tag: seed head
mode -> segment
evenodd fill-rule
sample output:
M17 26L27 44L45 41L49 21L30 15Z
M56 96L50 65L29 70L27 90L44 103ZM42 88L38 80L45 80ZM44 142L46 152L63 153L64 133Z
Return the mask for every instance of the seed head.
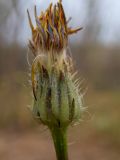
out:
M29 41L29 47L34 55L34 59L32 64L31 73L32 86L33 90L34 98L34 104L32 110L33 114L35 118L40 120L41 122L49 127L55 126L59 127L63 127L67 126L71 123L77 121L81 118L82 108L82 95L79 94L78 83L74 79L74 75L72 71L73 70L72 59L67 53L68 40L68 36L82 29L82 28L75 29L71 29L68 25L68 21L66 19L64 11L61 0L57 4L53 6L52 2L45 12L41 12L40 16L37 15L37 11L35 6L34 12L36 23L36 27L33 26L30 15L28 10L28 16L29 22L32 32L32 40Z

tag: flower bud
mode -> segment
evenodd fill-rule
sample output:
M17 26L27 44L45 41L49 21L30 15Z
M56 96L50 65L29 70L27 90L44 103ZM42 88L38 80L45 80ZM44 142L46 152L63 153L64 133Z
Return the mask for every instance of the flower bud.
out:
M32 110L34 117L39 120L44 124L51 128L54 127L66 127L70 124L77 121L81 118L82 108L82 95L79 94L78 83L77 85L72 72L72 61L71 56L67 55L68 35L75 33L82 29L80 28L73 30L68 26L68 22L66 19L61 1L60 1L55 5L53 7L51 3L47 10L38 17L37 15L36 6L35 11L36 29L32 24L29 12L28 11L28 16L30 25L32 32L32 40L28 42L30 48L35 57L32 64L31 75L32 81L32 85L34 97L34 104Z

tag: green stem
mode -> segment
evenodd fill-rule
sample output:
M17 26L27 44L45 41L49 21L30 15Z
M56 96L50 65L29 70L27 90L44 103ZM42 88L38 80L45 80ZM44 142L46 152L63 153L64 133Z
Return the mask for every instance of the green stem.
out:
M67 145L67 134L66 136L67 129L59 128L55 127L57 128L52 128L51 130L52 136L54 143L56 153L57 159L58 160L68 160L68 156Z

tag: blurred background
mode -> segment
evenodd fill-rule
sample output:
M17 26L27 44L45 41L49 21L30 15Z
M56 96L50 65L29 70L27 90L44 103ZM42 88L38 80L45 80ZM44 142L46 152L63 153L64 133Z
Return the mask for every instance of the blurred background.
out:
M63 0L63 3L67 17L71 16L72 18L70 25L74 27L83 27L83 30L77 34L70 37L69 49L73 57L75 66L79 72L79 76L84 80L81 86L82 90L85 94L84 101L84 105L87 109L79 125L70 128L68 133L69 153L70 160L111 160L120 160L120 30L120 0ZM32 92L31 87L29 84L30 77L29 76L30 70L27 61L27 57L28 49L27 45L31 35L26 12L27 8L29 9L34 23L33 10L35 4L37 5L38 13L45 9L49 4L50 0L31 0L27 1L21 0L0 0L0 160L10 160L14 159L19 160L55 160L55 155L53 146L49 132L45 127L39 125L34 121L30 112L27 107L32 104ZM56 1L51 0L54 4Z

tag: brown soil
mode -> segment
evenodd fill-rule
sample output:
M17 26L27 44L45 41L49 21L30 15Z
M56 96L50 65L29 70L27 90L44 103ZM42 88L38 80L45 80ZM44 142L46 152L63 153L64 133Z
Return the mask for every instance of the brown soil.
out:
M26 133L4 132L0 133L0 160L56 160L55 155L54 149L49 132L45 131L45 132L38 131L32 132L30 131ZM120 155L119 151L114 148L103 140L98 139L95 137L89 136L85 137L82 133L82 136L79 136L79 140L74 141L71 143L69 139L69 160L118 160L120 159ZM72 135L72 139L74 139L73 137Z

